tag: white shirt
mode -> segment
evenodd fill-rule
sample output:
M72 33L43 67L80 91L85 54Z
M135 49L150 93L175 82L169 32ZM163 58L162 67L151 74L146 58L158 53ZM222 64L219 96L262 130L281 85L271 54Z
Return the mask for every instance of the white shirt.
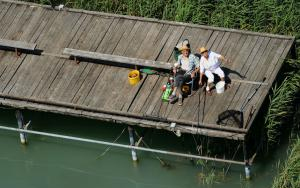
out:
M211 51L209 51L208 54L208 59L207 59L203 56L201 57L200 62L200 72L203 73L205 72L205 70L213 71L218 68L221 63L220 63L219 59L221 56L221 55Z

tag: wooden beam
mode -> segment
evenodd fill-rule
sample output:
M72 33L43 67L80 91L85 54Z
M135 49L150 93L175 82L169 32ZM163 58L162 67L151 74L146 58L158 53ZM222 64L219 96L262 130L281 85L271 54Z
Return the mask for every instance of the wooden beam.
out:
M172 65L171 63L156 61L148 60L133 58L126 57L115 55L106 54L81 50L68 48L64 48L63 54L68 55L75 58L86 58L90 59L106 61L110 62L114 62L127 65L131 65L147 67L169 70L171 69Z
M38 104L50 105L51 106L61 107L67 109L76 109L89 112L97 113L101 113L111 115L133 118L135 122L140 121L140 122L145 121L152 121L158 123L163 123L169 126L172 122L189 127L189 126L193 127L202 128L212 129L222 131L229 131L235 133L247 133L245 129L242 129L233 127L229 127L213 124L203 123L203 122L199 124L199 123L191 121L182 120L169 118L162 118L158 117L146 116L143 115L138 113L126 112L115 110L109 110L100 108L96 108L79 105L58 101L45 100L29 98L19 97L11 95L0 93L0 97L2 98L15 100L20 101L25 101Z
M116 123L120 123L137 126L151 128L168 130L169 131L174 131L174 128L171 127L169 122L164 122L138 118L129 114L128 116L124 116L120 114L112 113L108 113L100 111L89 111L85 109L73 106L61 106L53 104L49 101L49 102L40 103L35 100L22 100L18 97L5 97L5 99L0 99L0 105L9 106L16 108L27 109L41 111L56 113L73 116L94 119ZM212 129L209 127L199 127L183 124L177 122L175 130L179 130L183 133L195 134L206 135L206 136L223 138L237 140L243 140L246 133L240 132L236 132L228 130L216 129Z
M124 117L113 115L101 113L90 112L77 109L65 108L54 106L47 105L43 104L38 104L30 102L20 101L8 99L0 99L0 105L9 106L14 108L34 110L38 111L55 113L64 115L68 115L77 117L93 119L121 124L125 124L138 126L148 128L163 129L169 131L174 131L174 129L170 127L170 124L161 122L157 122L146 120L141 120L129 117ZM180 129L181 133L196 134L203 135L211 137L223 138L233 140L244 140L245 134L243 133L237 133L225 131L218 130L214 130L203 128L199 128L188 126L181 125L177 124L175 130Z
M9 40L5 39L0 39L0 46L13 48L17 49L21 49L34 51L37 45L38 44L24 42L22 41Z

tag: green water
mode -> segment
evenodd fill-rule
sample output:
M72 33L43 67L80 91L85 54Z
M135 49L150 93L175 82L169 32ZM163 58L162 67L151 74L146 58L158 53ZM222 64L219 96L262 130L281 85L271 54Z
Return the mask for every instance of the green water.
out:
M24 146L19 143L19 135L15 132L0 130L0 187L6 188L13 187L31 188L40 187L70 187L75 188L83 187L87 188L91 187L154 188L220 187L225 188L249 187L262 188L270 187L274 176L277 172L276 165L279 159L284 159L286 154L286 146L281 146L273 156L264 161L256 161L255 165L252 169L252 181L244 181L244 170L242 166L238 166L232 165L229 172L225 178L218 176L222 171L224 164L216 164L217 182L212 185L203 184L203 179L201 179L202 168L198 165L194 165L188 160L183 158L158 155L171 166L167 168L161 165L154 154L147 152L138 152L138 156L139 160L138 164L134 164L131 159L130 151L126 149L112 148L101 157L99 156L105 151L106 146L94 144L71 141L35 135L29 135L29 145ZM121 125L115 125L92 120L70 117L47 113L24 111L24 118L32 120L32 126L34 130L56 133L108 141L112 141L121 133L125 126ZM147 143L153 147L163 149L181 151L186 151L191 144L188 139L188 135L185 135L185 141L168 132L155 130L147 134ZM17 127L13 110L1 109L0 114L0 125L4 126ZM127 128L117 142L128 144L128 135Z

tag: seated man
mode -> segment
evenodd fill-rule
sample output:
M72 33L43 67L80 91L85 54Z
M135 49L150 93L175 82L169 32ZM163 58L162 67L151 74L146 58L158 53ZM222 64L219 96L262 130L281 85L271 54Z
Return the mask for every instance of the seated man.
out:
M177 88L179 88L178 93L179 91L178 98L178 105L182 105L183 99L182 87L184 83L190 80L195 77L196 72L200 71L199 70L199 58L192 54L191 53L189 46L184 43L182 43L181 47L178 48L181 53L182 54L178 56L178 62L174 64L173 71L175 77L174 81L174 89L171 96L169 97L171 103L175 102L177 99L176 94Z
M206 48L202 47L198 49L201 55L200 64L200 76L199 85L203 85L202 78L204 74L207 76L208 80L206 91L210 94L211 94L211 90L213 86L214 78L214 77L213 73L218 75L220 77L221 81L225 81L225 75L223 71L220 67L221 62L228 62L228 60L226 59L221 55L211 51L208 51Z

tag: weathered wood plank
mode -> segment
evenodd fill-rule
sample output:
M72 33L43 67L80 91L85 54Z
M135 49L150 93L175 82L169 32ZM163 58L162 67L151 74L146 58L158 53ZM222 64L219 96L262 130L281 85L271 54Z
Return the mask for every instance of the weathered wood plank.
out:
M86 63L82 63L81 65L77 65L73 63L64 62L64 64L68 63L68 65L66 65L62 66L62 68L58 73L56 78L52 81L51 86L48 90L45 97L47 98L49 97L53 99L58 98L56 99L60 98L63 93L66 92L65 90L68 86L71 83L71 84L75 82L70 82L74 79L76 80L78 78L74 77L76 78L73 77L81 73L81 71L85 69ZM82 47L89 46L88 49L90 49L93 44L94 43L85 43L80 46ZM101 25L95 28L100 30L100 27L104 25ZM91 41L94 41L91 36ZM79 73L76 73L78 69ZM85 37L86 37L86 35L82 36ZM96 22L97 24L97 20L95 20ZM94 33L91 34L94 35ZM104 35L100 36L101 37ZM72 98L74 97L69 97ZM70 98L65 98L68 99Z
M100 71L100 74L95 77L95 75L91 77L88 76L87 79L88 82L84 81L81 88L79 90L76 95L79 95L79 97L77 96L74 97L73 101L79 100L80 103L88 105L91 99L84 99L81 97L80 96L82 95L87 97L85 98L89 98L89 96L93 97L94 96L90 94L92 93L93 94L95 90L98 90L93 86L97 86L98 83L102 81L101 77L103 76L102 73L102 71L105 66L103 65L96 65L96 64L92 66L96 68ZM93 43L92 47L90 48L95 48L91 50L96 50L96 49L98 46L98 43L102 43L101 41L103 40L103 36L111 36L110 34L109 34L111 30L116 27L116 23L117 24L119 20L110 20L110 22L109 27L105 27L106 31L105 33L103 32L102 38L97 40L100 42ZM81 89L84 88L86 87L90 89L85 90ZM98 47L97 52L99 49L100 51L104 49L99 48ZM96 79L94 80L89 80L92 78ZM88 83L91 81L92 81L93 84ZM97 95L98 97L99 99L99 95Z
M48 31L49 31L52 26L52 25L56 19L58 15L59 14L55 11L51 11L47 10L49 11L45 11L44 15L43 13L43 18L41 22L42 23L36 23L37 25L34 30L36 32L32 32L31 34L31 38L29 42L33 43L37 43L37 48L39 49L43 49L40 43L45 43L45 39L47 35L46 35Z
M285 58L289 52L294 42L294 40L289 40L287 45L286 46L279 59L278 59L276 64L277 64L273 70L273 71L269 77L269 80L273 80L274 81L280 69ZM259 108L262 104L265 99L267 94L268 94L270 87L271 89L271 84L270 84L267 89L266 89L255 95L253 101L257 101L256 104L257 105L256 108ZM244 127L248 130L247 131L251 128L252 122L253 124L254 119L259 111L260 110L256 109L253 114L248 123L248 127ZM250 109L248 108L245 113L248 114L250 113ZM259 100L256 99L259 97ZM274 61L276 61L275 58ZM252 104L248 105L251 106L251 105Z
M17 72L14 77L18 78L17 79L10 82L15 85L11 85L7 87L7 91L10 86L11 88L9 94L16 96L29 97L30 97L35 89L36 88L45 72L48 71L49 62L52 63L51 61L55 58L54 57L32 56L28 56L19 68ZM46 63L35 63L38 62L42 62L44 61Z
M12 57L10 59L5 70L2 74L0 80L0 91L3 92L9 84L12 79L17 71L19 67L22 63L24 60L26 56L25 54L21 54L21 56L17 58L18 57L15 57L14 53L10 53ZM6 90L5 92L7 92Z
M252 94L253 88L255 88L258 86L246 87L243 85L241 85L238 91L234 95L230 105L226 108L228 109L240 110L240 108L238 109L236 109L236 106L242 107L240 106L243 105L244 101L248 99L247 98L250 91ZM272 55L274 48L276 48L277 44L274 43L274 41L270 41L269 45L267 47L264 52L264 53L266 56L261 57L259 61L260 63L264 63L269 55ZM260 66L258 63L256 67L259 68L252 74L255 75L256 75L259 70ZM247 119L248 117L244 115L244 119ZM246 106L249 107L251 106ZM245 121L244 122L245 124Z
M136 53L136 57L141 58L145 56L143 55L145 52L146 51L152 53L152 52L154 48L150 46L152 45L154 41L159 32L159 31L162 26L163 25L152 25L150 29L145 38L141 41L142 43L140 47ZM116 87L112 88L117 91L113 91L112 93L116 94L114 95L109 95L107 98L105 106L113 106L113 101L117 95L120 95L118 91L121 90L124 85L125 84L115 84ZM130 108L136 104L140 104L141 102L143 103L143 99L142 99L138 97L141 92L140 90L139 92L134 95L136 95L130 103L131 103L128 108L129 111L130 109ZM148 86L147 87L148 82L151 82L157 79L158 76L154 75L150 77L143 75L145 76L141 79L145 79L143 86L143 88L147 88ZM125 75L118 79L122 82L120 83L124 83L128 84L128 76L126 73ZM141 97L145 97L145 95L144 95ZM142 101L138 101L141 99Z
M20 40L20 37L23 33L29 22L29 21L33 16L36 11L36 9L25 6L23 14L21 14L19 13L15 18L11 24L9 28L6 32L5 37L2 38L4 38L14 40Z
M0 15L0 20L2 20L2 19L6 14L10 8L13 4L11 3L7 3L1 2L1 3L0 7L1 6L0 10L1 8Z
M247 75L247 73L253 66L253 68L256 67L257 63L259 62L258 59L264 51L267 45L263 45L263 42L269 43L269 38L259 37L254 47L253 48L251 53L247 59L248 63L247 62L248 66L244 66L242 70L241 70L239 74L243 75ZM240 89L240 91L245 91L246 93L248 92L244 90L249 90L253 87L257 87L247 84L241 84ZM241 103L241 101L245 100L244 96L239 96L239 98L235 97L234 98L236 99L231 102L230 106L234 105L238 103ZM238 77L234 74L230 76L230 78L234 83L234 77ZM255 83L258 85L263 84L267 84L265 83L259 82ZM228 108L231 109L231 107ZM245 80L240 80L243 81Z
M62 89L57 91L58 95L56 96L57 100L62 101L72 101L72 100L79 89L79 88L84 80L85 76L89 71L89 68L87 71L86 68L88 65L88 63L84 62L80 63L74 70L72 69L66 73L69 75L68 80L69 81L64 83L64 87L60 87ZM73 34L73 39L77 34L77 40L83 38L81 36L79 39L78 35L80 35L81 35L83 31L82 27L86 27L88 25L83 23L84 22L90 20L90 18L87 19L87 17L83 15L82 15L72 30ZM83 43L86 45L81 45L81 47L86 48L91 48L91 47L93 43L92 42L90 43ZM68 46L72 45L76 45L75 43L71 43L74 41L71 39L69 43L67 44ZM65 63L70 63L70 61L69 61ZM78 34L78 30L80 33ZM94 41L94 38L93 40L90 41ZM87 67L90 68L91 66Z
M149 32L151 25L150 23L144 23L144 25L145 25L141 31L141 33L138 33L137 37L133 38L136 39L132 41L132 44L135 46L129 45L125 53L126 56L133 57L140 53L138 52L142 50L140 48L141 46L143 41ZM148 78L146 74L142 76L144 78L140 83L134 90L130 90L128 93L128 97L122 108L122 111L128 111L137 95L141 87L144 86L145 80L149 79ZM155 57L159 54L155 54L151 59L155 60ZM169 67L171 67L171 64L168 64ZM166 68L167 70L171 68ZM149 78L152 79L153 79L153 77ZM145 40L149 40L149 37L148 39ZM167 65L166 63L165 65Z
M162 104L163 103L161 98L162 96L163 91L161 89L162 85L167 82L168 79L169 78L160 76L158 80L155 84L144 104L144 105L140 111L140 113L141 113L148 116L159 116L160 108L155 106L161 106ZM155 112L153 111L156 109L157 109Z
M120 19L114 27L110 27L110 31L108 32L107 33L101 42L97 49L97 52L99 52L107 54L112 54L118 44L124 33L125 32L132 28L134 26L135 22L131 20L128 20Z
M170 70L170 69L172 65L169 63L156 61L140 59L114 55L106 54L105 54L94 52L79 50L75 49L65 48L63 54L72 56L77 57L92 59L99 60L104 62L108 61L111 62L112 67L114 63L118 63L126 65L135 65L154 68Z
M71 37L75 34L72 30L77 22L80 18L82 14L72 14L64 12L61 12L55 20L53 24L56 27L51 27L47 33L46 36L48 39L46 43L43 44L45 45L40 45L40 48L49 53L55 53L59 54L63 49L65 45L66 45L71 41Z
M0 37L2 38L4 37L6 32L9 28L10 27L12 22L16 16L17 16L16 11L19 11L20 7L20 5L18 8L16 4L12 4L10 7L5 13L1 19L0 22L1 27L0 28Z
M94 86L96 82L99 78L102 73L103 69L104 71L104 66L100 66L96 64L88 64L88 66L91 66L90 70L86 78L83 83L80 87L75 96L73 97L72 102L80 105L83 105L89 94L94 87Z
M160 52L155 60L162 61L174 62L173 57L172 58L174 48L178 43L181 37L181 36L185 29L185 27L169 27L170 30L171 28L172 34L171 32L164 46L160 51Z
M19 40L24 41L29 41L32 37L34 33L35 33L42 22L46 15L46 11L45 9L36 7L32 13L32 14L29 20L28 18L28 23L26 24L20 24L23 25L22 30L22 35L21 35Z
M152 24L152 25L149 30L149 31L145 37L146 38L142 39L141 44L138 51L137 52L136 57L138 57L144 59L150 56L147 54L151 54L154 51L156 51L153 49L157 47L153 45L157 36L158 35L160 31L163 26L163 24ZM151 59L149 60L153 60L155 59Z
M37 44L29 43L22 41L9 40L5 39L0 39L0 46L7 47L15 48L19 49L32 50L32 51L35 50Z
M166 35L169 33L168 26L163 26L159 33L156 37L153 37L153 39L147 40L150 44L148 45L150 46L152 42L156 44L155 47L150 50L147 50L147 52L145 52L147 57L147 59L154 60L155 60L159 52L157 49L162 48L165 43L167 39ZM127 102L128 98L127 100L123 100L121 99L125 97L121 95L119 95L116 99L114 103L110 103L113 107L115 109L125 109L124 107ZM120 89L121 93L128 93L132 94L132 87L127 84L123 84L123 87ZM148 78L149 79L151 80L156 78L158 76L154 76L154 75L149 78L144 75L143 80L147 80L147 82L149 82ZM139 89L138 87L134 87L134 92L138 91ZM127 83L127 77L126 80L122 80L123 83ZM138 96L133 99L139 100ZM132 101L130 107L134 105ZM141 48L139 51L143 51ZM119 53L118 51L115 53ZM135 92L134 95L136 95Z
M82 85L79 89L76 95L78 95L79 96L73 96L75 97L71 100L75 102L75 101L79 100L79 103L84 103L82 102L86 100L81 97L82 96L88 97L90 91L92 91L92 89L95 83L96 83L99 77L100 81L102 76L101 74L104 67L103 65L95 64L90 68L92 68L91 71L93 74L93 69L96 69L100 71L100 74L98 75L87 76ZM96 49L96 45L94 43L91 48L94 48L95 51ZM105 32L102 36L101 39L105 34L105 37L107 32ZM107 31L108 29L109 28L104 26L106 30ZM97 39L99 40L97 41L102 41L102 38L101 40ZM90 84L91 80L93 84ZM97 50L101 50L102 49L97 49ZM113 20L109 21L112 22ZM87 89L82 89L85 88ZM113 25L115 25L114 23Z
M57 73L56 70L58 70L61 68L62 64L63 63L59 63L61 59L55 58L52 59L48 59L46 63L45 61L43 64L45 63L44 67L46 67L45 71L40 71L42 72L42 76L39 80L39 82L32 92L30 97L33 98L35 98L44 97L47 91L51 84Z

